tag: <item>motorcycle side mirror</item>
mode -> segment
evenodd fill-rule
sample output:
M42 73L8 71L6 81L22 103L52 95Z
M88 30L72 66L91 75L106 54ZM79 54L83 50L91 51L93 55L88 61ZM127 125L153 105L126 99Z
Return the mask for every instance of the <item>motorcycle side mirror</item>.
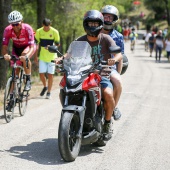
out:
M116 54L121 52L121 48L120 47L115 45L116 46L113 46L109 47L109 53L116 53Z
M56 46L48 46L48 51L52 53L57 53L58 51L58 47Z

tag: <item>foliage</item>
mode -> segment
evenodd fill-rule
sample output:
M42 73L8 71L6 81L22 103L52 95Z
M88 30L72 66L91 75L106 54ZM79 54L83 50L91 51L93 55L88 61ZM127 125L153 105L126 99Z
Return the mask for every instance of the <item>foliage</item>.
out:
M148 9L154 10L153 11L155 14L154 20L158 20L156 21L166 19L169 26L170 24L170 16L169 18L170 13L169 8L170 10L170 0L155 0L149 1L151 0L145 0L144 3Z
M121 19L129 17L129 12L134 8L133 1L135 0L114 0L116 1L108 0L102 0L98 1L90 0L43 0L12 0L12 5L10 0L5 0L10 8L12 7L12 10L16 10L20 11L23 15L24 21L32 26L35 31L41 24L40 24L43 19L42 17L40 22L36 20L40 20L39 18L44 16L52 20L52 26L58 30L60 34L61 40L61 52L63 53L67 50L69 45L73 40L82 35L85 34L82 24L84 14L89 10L94 9L101 10L102 7L106 5L113 5L117 7L119 11ZM145 4L147 8L153 11L154 17L150 17L153 15L149 15L147 19L149 23L155 22L155 19L160 19L165 13L167 16L167 21L170 26L169 16L170 0L140 0L140 2ZM46 4L46 8L44 11L43 15L37 15L39 11L37 11L38 8L43 9L41 5ZM2 30L4 29L5 25L2 25ZM5 13L5 17L7 18L7 13ZM1 11L1 15L5 12ZM1 35L2 33L3 31L1 31Z
M104 5L111 4L117 7L120 13L121 14L125 13L130 8L132 1L130 0L118 0L113 3L113 1L109 0L105 1L105 0L96 1L92 0L81 0L81 2L78 0L47 0L46 11L46 17L51 19L52 21L52 26L58 30L60 34L61 38L62 46L62 51L66 51L67 48L71 41L80 36L84 34L84 31L82 26L83 16L85 12L89 10L94 9L100 10ZM37 27L37 12L36 14L37 6L37 2L39 1L31 0L13 0L12 5L12 9L14 10L15 9L19 11L23 14L24 18L24 22L26 22L30 24L36 31Z

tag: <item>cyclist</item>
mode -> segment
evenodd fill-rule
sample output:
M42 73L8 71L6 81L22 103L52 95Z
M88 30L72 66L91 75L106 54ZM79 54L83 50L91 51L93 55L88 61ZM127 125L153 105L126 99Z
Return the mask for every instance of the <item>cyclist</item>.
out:
M114 46L116 45L113 39L108 35L101 33L100 33L102 29L104 23L104 19L102 13L97 10L90 10L85 13L83 20L83 26L86 33L84 36L79 37L76 41L87 41L90 45L92 48L92 53L91 55L94 65L98 65L101 59L102 60L106 60L110 66L114 67L115 62L119 61L123 58L122 57L121 53L115 54L113 59L110 54L104 55L104 54L108 53L109 49L110 46ZM102 89L102 93L104 101L104 108L106 113L105 118L104 128L105 136L105 140L109 140L112 136L113 131L112 130L112 124L111 119L115 105L114 99L113 96L113 88L112 84L108 78L102 77L101 85ZM56 62L57 64L62 59L57 59Z
M124 54L124 42L123 35L117 31L115 29L116 24L119 19L119 13L118 9L114 6L110 5L105 5L101 10L102 15L103 13L104 19L104 25L102 31L104 33L110 35L113 40L115 41L116 45L120 47L121 49L121 53ZM112 72L111 81L114 85L113 95L115 102L115 106L117 106L119 100L122 90L122 84L120 75L122 68L122 59L117 66L117 70L115 70ZM118 120L121 116L121 113L118 107L115 107L113 115L114 119L114 120Z
M22 14L18 11L14 10L16 11L12 11L8 16L8 21L10 25L9 25L4 29L2 45L2 56L3 54L5 60L10 61L10 62L12 67L14 63L14 62L9 60L12 59L8 53L8 47L10 39L12 39L13 43L12 48L12 55L14 55L20 59L20 60L17 61L17 65L23 65L26 76L26 84L24 90L29 91L31 88L31 64L30 59L33 55L35 53L36 47L35 43L34 42L34 35L33 30L31 26L25 23L23 23L23 18ZM12 99L13 98L12 89L13 91L12 87L10 90L10 99ZM16 73L16 75L19 75L20 68L17 68ZM26 68L26 59L28 59L28 68Z
M132 31L129 36L131 43L131 51L133 51L135 47L136 37L137 39L138 35L135 31L135 29L136 28L132 27Z

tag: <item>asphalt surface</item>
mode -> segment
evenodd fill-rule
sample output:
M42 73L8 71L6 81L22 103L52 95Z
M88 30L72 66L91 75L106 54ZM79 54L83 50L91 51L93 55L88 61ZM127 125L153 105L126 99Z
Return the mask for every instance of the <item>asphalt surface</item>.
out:
M28 170L32 169L37 170L170 170L170 135L169 131L170 127L170 64L164 56L160 63L155 62L155 57L149 57L149 53L144 51L144 42L138 39L134 53L130 51L130 43L125 43L125 51L130 63L127 72L122 76L123 86L123 91L118 106L122 113L122 118L118 121L114 122L114 133L112 138L105 147L96 147L89 145L81 147L80 154L74 162L66 163L61 159L58 148L58 126L61 108L58 97L59 88L52 92L52 97L50 100L39 97L30 100L29 103L27 113L21 118L18 113L8 125L2 117L4 111L0 111L0 170Z

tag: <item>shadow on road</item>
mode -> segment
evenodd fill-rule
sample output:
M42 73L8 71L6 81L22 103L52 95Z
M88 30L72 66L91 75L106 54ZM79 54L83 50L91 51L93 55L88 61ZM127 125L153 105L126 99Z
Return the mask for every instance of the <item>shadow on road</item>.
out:
M53 138L49 139L45 139L40 142L34 142L25 146L14 146L9 149L10 150L5 150L8 152L13 156L17 157L18 158L25 159L31 161L37 162L38 164L49 165L55 165L63 163L59 154L58 146L58 142L57 139Z
M10 153L10 155L11 155L18 158L27 160L35 162L39 163L37 164L50 165L65 164L69 162L64 162L60 155L58 147L58 140L54 138L49 138L51 139L45 139L40 142L34 142L25 146L14 146L12 147L8 150L5 151ZM86 146L81 146L81 148L80 152L78 156L84 156L88 155L92 153L102 153L103 151L103 149L98 147L96 147L93 145L84 145Z
M88 145L81 146L81 148L79 156L84 156L94 153L100 153L98 154L103 153L103 151L102 147L97 147L92 144Z

